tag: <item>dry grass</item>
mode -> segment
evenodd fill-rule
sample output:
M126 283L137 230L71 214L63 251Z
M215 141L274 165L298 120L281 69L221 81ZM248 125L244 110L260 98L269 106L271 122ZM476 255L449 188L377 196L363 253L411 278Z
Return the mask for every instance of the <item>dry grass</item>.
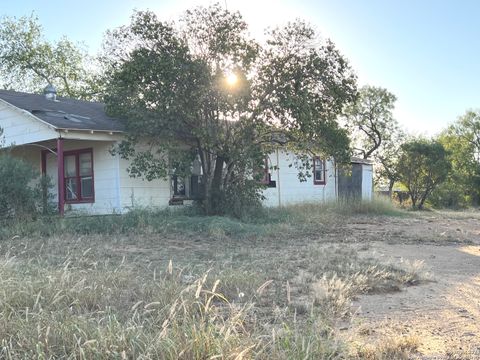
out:
M195 218L189 228L205 229L195 235L187 229L180 231L171 231L186 221L182 215L166 217L167 224L175 224L168 233L150 229L153 220L143 220L142 233L134 232L84 235L67 233L44 236L15 236L2 240L0 247L0 358L83 359L154 359L342 359L352 355L350 345L342 342L337 333L338 323L349 319L351 302L360 294L394 291L422 280L421 270L380 263L375 259L360 257L355 248L347 245L331 245L326 238L337 230L334 213L311 211L306 207L301 210L274 213L269 220L242 223L220 218L208 219L207 225ZM294 232L311 234L312 230L302 219L314 216L322 226L322 236L288 236L283 233L297 222ZM232 236L226 229L243 228L243 236ZM365 352L355 354L356 358L378 359ZM263 229L261 236L249 236L251 229ZM411 349L399 344L391 347L406 352ZM390 354L386 348L378 353Z
M349 356L354 359L375 360L407 360L412 358L412 356L416 351L419 345L419 339L409 336L402 336L398 337L387 338L374 345L369 345L358 347Z

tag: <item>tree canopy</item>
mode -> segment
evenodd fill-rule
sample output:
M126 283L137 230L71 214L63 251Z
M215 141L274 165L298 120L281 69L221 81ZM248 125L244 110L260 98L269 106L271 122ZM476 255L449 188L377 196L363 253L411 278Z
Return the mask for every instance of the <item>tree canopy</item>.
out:
M65 37L54 43L47 42L43 35L43 29L36 16L16 18L4 17L0 19L0 87L20 91L36 93L41 92L46 85L51 84L55 86L59 95L73 98L88 99L98 98L100 85L99 78L96 74L96 69L93 65L94 61L82 47L74 43Z
M258 197L260 185L255 179L255 169L262 168L266 155L277 145L300 155L300 169L308 169L312 154L335 158L339 161L347 161L349 157L349 141L347 132L338 125L337 118L347 104L355 99L356 91L356 78L347 62L331 41L321 41L310 26L303 22L297 21L271 31L266 42L261 44L250 37L247 24L238 12L230 12L217 4L188 11L176 22L161 22L153 12L135 12L129 25L110 31L105 42L104 61L108 76L106 103L109 114L123 118L131 137L118 148L122 156L132 158L131 174L148 178L166 177L171 173L187 173L193 159L197 158L201 164L205 197L204 206L208 213L222 212L220 204L245 191L248 201ZM142 152L137 144L146 140Z
M392 138L399 130L398 123L393 117L393 111L396 98L393 94L383 88L371 86L364 86L359 91L359 95L356 102L350 105L346 110L347 124L352 134L354 141L354 150L365 159L371 158L380 147L381 149L382 143L391 142Z
M427 199L435 188L446 180L451 168L447 152L441 143L435 140L413 139L403 144L401 147L402 152L398 164L398 172L400 180L407 188L413 206L422 209Z
M480 202L480 111L469 110L462 116L439 135L438 140L445 148L449 153L449 159L452 166L452 170L445 184L435 191L435 195L434 199L437 206L464 207L471 205L478 205Z

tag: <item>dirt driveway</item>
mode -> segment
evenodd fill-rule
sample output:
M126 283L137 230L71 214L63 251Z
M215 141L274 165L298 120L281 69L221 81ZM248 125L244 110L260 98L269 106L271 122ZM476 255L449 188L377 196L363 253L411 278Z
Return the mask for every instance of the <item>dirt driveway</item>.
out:
M445 214L429 214L416 219L387 221L383 224L357 224L358 230L371 238L370 247L363 251L364 255L377 257L385 261L423 261L423 269L429 273L432 280L417 286L413 286L396 293L363 296L353 305L357 310L352 329L364 343L371 343L380 338L391 337L414 337L418 341L419 349L418 359L480 359L480 219L478 215L472 216ZM405 240L411 244L397 244L401 240ZM386 241L378 241L382 235Z

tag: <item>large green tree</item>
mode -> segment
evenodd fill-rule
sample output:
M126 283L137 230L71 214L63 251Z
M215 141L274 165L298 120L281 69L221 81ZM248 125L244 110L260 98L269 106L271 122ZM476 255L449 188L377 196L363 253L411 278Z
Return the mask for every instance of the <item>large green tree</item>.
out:
M434 190L447 179L451 166L450 162L448 158L448 153L445 149L442 144L435 140L415 139L404 143L401 147L402 152L398 164L399 179L406 187L412 202L412 207L422 209L427 199Z
M355 152L365 159L371 159L384 143L391 142L392 138L399 130L398 122L393 118L393 111L396 99L395 95L383 88L371 86L364 86L359 91L359 95L356 102L347 107L346 112L347 126L350 130L352 134Z
M255 170L263 166L265 157L277 144L299 155L299 172L308 171L308 157L314 154L334 157L341 162L349 158L349 141L346 131L339 127L336 120L346 104L352 101L356 94L356 79L347 62L329 41L320 41L312 28L300 21L270 31L267 42L261 45L249 36L247 25L239 13L227 11L217 4L206 8L200 7L187 12L176 23L162 22L152 12L138 12L133 15L131 24L109 32L105 44L105 67L109 76L106 104L110 114L123 118L131 137L118 148L122 155L132 159L131 174L148 178L166 177L173 172L188 172L192 159L196 157L200 160L204 180L205 208L208 213L218 213L225 209L222 204L235 202L231 199L241 193L248 193L247 199L258 199L260 185L255 180ZM147 141L147 149L141 152L135 144Z
M449 152L449 156L452 166L452 170L446 183L435 192L435 199L438 206L461 207L473 205L478 205L480 200L480 111L471 110L467 112L440 134L438 140Z
M43 35L43 29L36 16L14 18L4 17L0 19L0 87L21 91L37 93L41 92L46 85L51 84L55 86L59 95L73 98L86 99L98 98L101 87L96 71L94 60L80 45L74 43L65 37L54 43L47 41Z
M395 95L383 88L371 86L365 86L360 89L356 102L347 107L346 114L346 122L351 134L355 153L365 159L372 159L375 163L376 183L388 186L389 195L391 196L394 184L399 180L398 167L397 167L401 149L401 145L406 141L406 134L400 127L397 120L393 116L396 99Z

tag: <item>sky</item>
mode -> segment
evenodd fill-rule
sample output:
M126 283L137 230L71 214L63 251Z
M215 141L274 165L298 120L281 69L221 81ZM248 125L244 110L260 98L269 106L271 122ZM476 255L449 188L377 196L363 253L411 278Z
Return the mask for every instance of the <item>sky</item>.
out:
M262 38L266 28L279 26L299 17L311 23L323 37L330 38L349 61L357 75L360 86L369 85L384 87L397 96L395 117L408 131L416 135L435 135L467 110L480 107L480 27L477 22L480 15L480 1L472 0L389 0L218 0L230 10L239 10L249 25L251 34L255 37ZM128 23L133 10L153 10L161 19L174 20L185 10L200 5L208 5L216 1L206 0L87 0L80 1L60 0L0 0L0 15L17 16L29 15L33 12L38 16L48 39L54 41L64 35L75 41L83 42L92 54L99 50L105 31Z

